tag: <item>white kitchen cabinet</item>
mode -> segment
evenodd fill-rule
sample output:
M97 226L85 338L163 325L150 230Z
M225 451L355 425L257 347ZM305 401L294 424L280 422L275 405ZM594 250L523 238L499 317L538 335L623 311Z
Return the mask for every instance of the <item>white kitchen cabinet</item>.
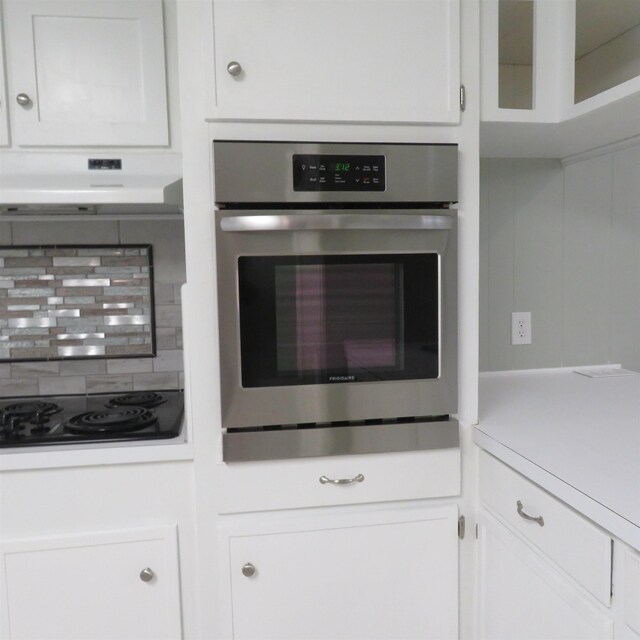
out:
M107 3L88 0L4 0L4 26L6 39L8 88L13 143L18 146L159 146L168 145L168 128L162 0L111 0Z
M606 612L588 595L558 571L530 546L485 511L480 511L478 533L479 542L478 579L478 638L490 640L559 640L592 640L613 638L613 622Z
M156 528L103 532L57 537L17 539L3 542L2 551L3 580L0 587L4 592L1 599L1 636L6 639L35 640L86 640L134 638L138 640L174 639L181 637L181 618L176 526L165 526Z
M400 2L369 0L338 2L326 0L214 0L215 85L211 85L208 114L214 120L279 120L444 123L459 123L460 47L459 0L404 0Z
M615 638L640 640L640 553L621 546L618 549L618 556L622 559L617 563L622 569L620 578L615 574L615 581L620 583L615 586L620 586L622 591L621 606L622 610L621 623L616 626Z
M478 637L487 639L532 640L583 640L612 638L614 626L612 608L612 540L608 534L578 513L486 452L481 452L479 460L479 491L481 504L478 531Z
M4 61L5 57L4 46L3 31L2 26L3 22L2 17L2 7L0 4L0 146L6 146L9 140L8 127L8 118L7 97L5 75L4 67L5 67Z
M337 512L303 516L272 513L259 519L226 516L220 530L222 593L227 594L226 633L237 639L345 639L408 638L435 639L456 638L458 631L458 561L457 506L449 506Z

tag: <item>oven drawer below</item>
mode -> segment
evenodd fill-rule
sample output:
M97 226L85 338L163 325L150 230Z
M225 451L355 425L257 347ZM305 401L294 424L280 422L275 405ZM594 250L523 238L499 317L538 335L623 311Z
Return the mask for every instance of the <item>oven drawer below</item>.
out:
M311 459L230 463L221 463L217 468L218 511L223 514L307 507L340 505L457 496L460 492L461 475L460 468L460 449L455 447L422 451L315 458Z

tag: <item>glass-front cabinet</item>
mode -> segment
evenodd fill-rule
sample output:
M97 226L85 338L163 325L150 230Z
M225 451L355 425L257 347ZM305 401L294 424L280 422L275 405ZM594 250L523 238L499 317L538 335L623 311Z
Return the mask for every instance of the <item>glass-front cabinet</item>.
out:
M481 12L482 68L482 120L487 122L562 123L640 92L640 2L634 0L483 0Z

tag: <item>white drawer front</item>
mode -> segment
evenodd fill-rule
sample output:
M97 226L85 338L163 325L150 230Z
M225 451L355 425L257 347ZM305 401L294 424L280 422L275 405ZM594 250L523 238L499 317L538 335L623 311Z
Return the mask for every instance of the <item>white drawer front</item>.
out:
M589 521L540 488L485 452L480 453L480 494L482 502L542 551L561 568L605 605L611 606L611 538Z
M459 448L441 450L349 456L262 462L221 463L217 470L217 486L224 489L219 492L218 510L221 514L320 506L325 506L454 496L459 495L461 478ZM329 480L355 480L349 483L339 484L319 481L322 476Z

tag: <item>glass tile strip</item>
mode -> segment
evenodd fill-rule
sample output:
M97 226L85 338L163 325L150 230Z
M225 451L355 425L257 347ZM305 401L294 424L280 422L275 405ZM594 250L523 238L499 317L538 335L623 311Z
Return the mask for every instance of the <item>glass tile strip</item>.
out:
M146 245L122 245L118 246L56 246L0 247L0 288L5 301L0 303L7 317L0 319L1 342L0 361L16 361L28 359L100 358L135 355L152 356L155 337L153 298L153 270L150 247Z

